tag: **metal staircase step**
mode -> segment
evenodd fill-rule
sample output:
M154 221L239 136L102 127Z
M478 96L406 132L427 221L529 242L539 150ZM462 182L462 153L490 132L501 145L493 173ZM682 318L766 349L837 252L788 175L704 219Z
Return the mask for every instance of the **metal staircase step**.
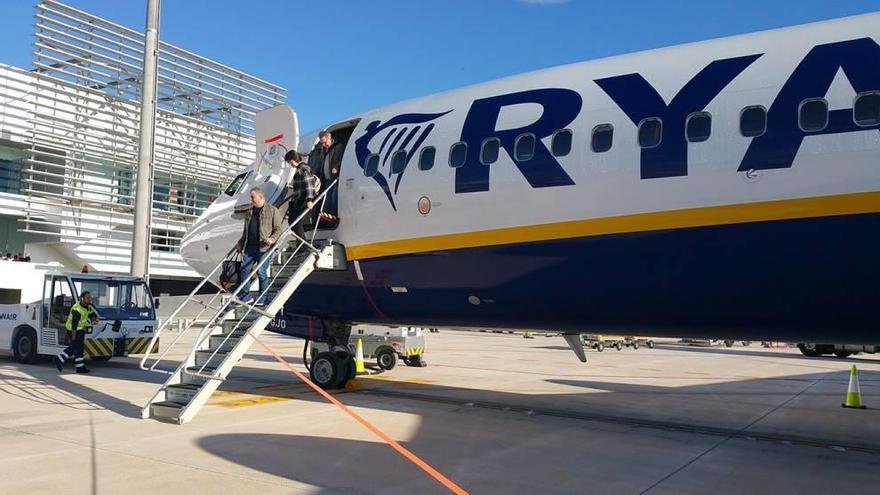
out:
M205 384L207 380L203 378L197 376L193 376L188 374L182 374L181 379L181 384L194 385L200 387ZM199 368L193 368L196 370Z
M235 334L227 339L227 335L212 335L209 339L209 348L211 351L219 349L222 352L227 352L234 348L239 343L241 336L245 335L245 329Z
M222 330L221 335L228 335L231 331L235 337L236 333L243 335L249 327L251 322L247 321L243 322L242 321L240 326L238 320L224 320L221 326ZM236 325L238 327L236 330Z
M201 366L190 366L186 368L187 372L192 374L199 373L201 369L201 373L201 374L206 375L211 375L215 370L216 372L216 367L212 366L207 366L202 369Z
M186 404L165 400L167 401L155 402L150 405L150 416L155 419L162 421L173 422L179 422L180 413L181 413Z
M219 366L227 356L228 352L205 350L200 350L195 352L195 365L199 367L205 364L215 368Z
M166 401L182 404L188 404L202 386L190 383L188 384L180 384L168 385L165 389Z

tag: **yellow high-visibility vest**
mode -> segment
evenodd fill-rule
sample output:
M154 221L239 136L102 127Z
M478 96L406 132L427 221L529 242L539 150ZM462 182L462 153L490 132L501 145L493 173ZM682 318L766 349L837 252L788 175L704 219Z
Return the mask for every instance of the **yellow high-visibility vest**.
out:
M74 312L78 312L80 316L76 330L80 330L88 327L90 323L89 318L90 310L83 306L82 306L78 300L72 307L68 316L65 327L70 332L75 331L72 327L73 323L73 318Z

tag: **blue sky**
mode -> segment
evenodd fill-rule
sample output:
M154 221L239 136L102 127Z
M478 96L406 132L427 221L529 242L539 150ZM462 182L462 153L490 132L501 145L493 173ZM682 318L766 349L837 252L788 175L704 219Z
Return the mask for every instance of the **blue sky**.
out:
M281 85L288 89L288 103L297 108L303 130L313 129L362 111L401 100L540 68L640 50L880 10L880 0L718 1L684 1L670 2L631 0L606 1L592 0L342 0L332 1L262 0L162 0L161 36L164 40ZM30 69L33 0L2 0L3 20L0 32L0 61ZM71 5L135 29L143 29L146 0L66 0Z

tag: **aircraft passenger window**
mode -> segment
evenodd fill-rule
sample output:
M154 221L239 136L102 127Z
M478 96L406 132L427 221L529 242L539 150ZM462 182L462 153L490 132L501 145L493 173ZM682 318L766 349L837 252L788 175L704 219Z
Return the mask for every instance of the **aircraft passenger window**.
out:
M573 135L571 130L567 129L557 130L552 136L551 141L551 150L553 155L557 157L562 157L568 155L571 151Z
M429 170L433 168L435 159L436 151L435 147L431 146L422 149L420 153L419 160L419 169L423 171Z
M467 155L467 144L464 142L457 142L452 145L450 149L449 160L449 166L453 168L460 168L465 164Z
M707 112L695 112L688 117L686 123L686 135L687 141L692 143L701 142L708 140L711 134L711 115Z
M247 176L250 173L248 172L237 175L229 185L224 192L227 195L232 197L236 194Z
M613 144L613 133L614 129L612 124L600 124L593 128L591 140L591 148L593 152L600 153L609 151Z
M862 126L872 126L880 124L880 92L873 92L858 95L854 105L854 120L857 125Z
M823 98L806 100L801 103L799 114L799 124L802 130L806 132L814 132L823 130L828 125L828 104Z
M375 176L378 171L380 156L377 154L369 154L365 162L364 169L364 175L367 177L371 177Z
M757 137L763 135L766 130L767 116L766 109L761 106L751 106L743 109L740 118L740 131L743 137Z
M638 127L638 143L641 148L652 148L657 146L660 144L662 136L662 123L661 119L655 117L653 118L648 118L641 121Z
M406 166L407 160L407 150L398 150L394 152L391 158L391 172L394 174L398 174L402 173Z
M514 145L514 157L516 161L528 161L533 158L535 149L535 142L536 140L534 134L522 134L516 138Z
M499 155L500 141L498 138L491 138L486 140L482 143L480 159L482 164L488 165L497 161Z

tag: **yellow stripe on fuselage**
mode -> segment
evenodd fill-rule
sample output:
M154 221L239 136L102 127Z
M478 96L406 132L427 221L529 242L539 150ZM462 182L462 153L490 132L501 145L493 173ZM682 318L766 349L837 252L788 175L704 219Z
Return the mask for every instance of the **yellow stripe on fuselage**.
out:
M880 212L880 191L829 196L757 202L752 203L694 208L571 221L406 239L351 246L345 247L348 260L355 260L456 249L567 239L613 234L632 233L684 228L845 215L872 213Z

